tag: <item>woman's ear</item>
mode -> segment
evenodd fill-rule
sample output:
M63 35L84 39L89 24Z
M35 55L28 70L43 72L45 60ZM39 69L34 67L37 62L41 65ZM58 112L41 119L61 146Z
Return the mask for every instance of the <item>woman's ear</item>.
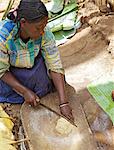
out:
M23 28L25 26L26 22L27 21L23 18L21 18L20 23L21 27Z

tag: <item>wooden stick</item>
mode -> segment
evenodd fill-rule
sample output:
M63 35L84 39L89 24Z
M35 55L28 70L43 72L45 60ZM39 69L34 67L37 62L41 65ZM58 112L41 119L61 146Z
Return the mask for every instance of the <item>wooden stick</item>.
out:
M20 140L14 141L9 142L9 144L17 144L23 142L31 140L29 138L25 138Z
M0 10L0 13L2 13L6 11L6 9L2 9L4 10ZM10 8L13 9L14 9L14 7Z
M15 1L16 0L9 0L9 2L6 10L2 18L3 21L7 16L7 15L11 9Z

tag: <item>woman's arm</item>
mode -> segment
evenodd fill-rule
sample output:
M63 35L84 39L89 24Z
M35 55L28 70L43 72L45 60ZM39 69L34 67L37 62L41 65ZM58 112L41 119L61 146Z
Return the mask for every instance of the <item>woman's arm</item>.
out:
M69 105L67 98L66 99L65 88L64 75L62 75L62 74L51 71L50 70L50 74L51 76L53 81L58 93L59 97L60 109L61 113L69 119L72 120L74 119L72 114L72 110Z
M62 74L51 71L50 70L50 74L52 78L52 79L57 90L59 95L59 103L62 104L67 102L66 96L65 93L65 86L64 79L64 75L62 75Z
M63 76L64 72L64 69L63 69L60 57L59 51L57 47L56 48L56 44L54 36L50 30L49 28L45 28L45 33L42 39L42 50L41 52L45 60L46 65L48 70L50 70L50 74L56 88L58 92L59 97L60 109L61 113L69 119L72 119L73 121L72 110L69 105L68 101L65 94L65 90L64 75Z
M2 76L1 80L2 80L10 86L12 87L12 89L22 96L23 96L26 102L34 106L36 106L36 98L38 102L38 97L37 96L34 92L29 89L21 84L12 74L12 73L8 71L7 70L3 76Z

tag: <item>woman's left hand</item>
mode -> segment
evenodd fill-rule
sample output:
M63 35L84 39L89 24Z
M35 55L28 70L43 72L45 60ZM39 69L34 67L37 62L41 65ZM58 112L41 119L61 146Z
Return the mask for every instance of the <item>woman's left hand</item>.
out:
M66 105L62 107L60 107L60 110L61 114L68 118L69 120L73 121L74 119L73 115L72 114L72 110L70 106L68 105L70 104Z

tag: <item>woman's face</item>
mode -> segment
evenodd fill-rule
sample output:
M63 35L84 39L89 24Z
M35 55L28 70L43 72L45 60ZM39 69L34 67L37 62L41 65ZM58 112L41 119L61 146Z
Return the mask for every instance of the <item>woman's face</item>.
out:
M21 30L24 31L25 35L26 33L25 37L28 37L34 40L36 40L41 36L44 34L44 29L47 23L48 19L48 17L44 17L40 22L31 23L25 20L26 21L21 21Z

